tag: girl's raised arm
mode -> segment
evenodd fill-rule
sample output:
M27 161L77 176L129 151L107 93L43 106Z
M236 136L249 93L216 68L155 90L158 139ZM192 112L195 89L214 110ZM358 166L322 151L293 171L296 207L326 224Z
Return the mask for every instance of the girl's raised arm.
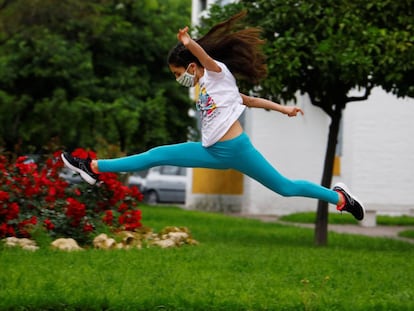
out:
M271 110L277 111L287 115L287 116L291 117L295 116L299 113L303 115L305 113L299 107L293 106L284 106L271 101L266 99L255 97L248 96L240 93L241 96L243 100L243 104L249 107L257 108L261 108Z
M188 33L188 26L178 31L177 36L178 40L182 42L182 43L199 61L204 68L209 71L217 72L221 72L221 68L218 65L195 40L192 39Z

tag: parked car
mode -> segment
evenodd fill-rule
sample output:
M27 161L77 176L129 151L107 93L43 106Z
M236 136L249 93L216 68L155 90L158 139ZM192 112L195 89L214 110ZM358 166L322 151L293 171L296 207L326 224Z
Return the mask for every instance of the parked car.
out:
M146 171L141 171L133 172L128 178L128 182L127 180L128 186L137 186L141 193L145 192L144 191L144 185L146 182L146 177L148 174L149 170L144 170Z
M80 175L66 167L63 167L59 173L59 177L64 179L65 180L70 184L78 184L82 182L84 182L83 181Z
M144 196L144 201L149 204L164 203L184 203L185 201L187 177L186 174L186 168L166 165L164 166L158 166L149 169L146 174L142 172L137 172L131 175L128 180L129 187L130 186L136 185Z

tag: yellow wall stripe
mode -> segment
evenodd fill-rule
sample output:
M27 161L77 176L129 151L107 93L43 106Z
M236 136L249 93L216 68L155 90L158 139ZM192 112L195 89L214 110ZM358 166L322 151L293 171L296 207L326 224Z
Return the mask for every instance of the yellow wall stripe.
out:
M219 170L199 168L193 168L192 193L205 194L218 194L239 195L243 194L243 174L237 171L233 170Z

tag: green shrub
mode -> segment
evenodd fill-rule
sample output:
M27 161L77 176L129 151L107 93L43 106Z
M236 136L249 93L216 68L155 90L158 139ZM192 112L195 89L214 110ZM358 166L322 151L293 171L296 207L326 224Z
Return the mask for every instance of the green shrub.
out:
M398 236L399 234L399 236L409 238L414 239L414 230L406 230L399 232Z
M38 232L43 228L51 238L64 237L71 237L82 243L87 243L98 226L106 225L115 230L133 230L141 226L141 212L138 208L138 202L142 200L142 195L136 187L129 188L119 181L116 174L108 173L100 174L100 179L96 186L92 187L85 183L77 185L71 185L59 177L59 173L63 166L60 156L61 152L57 152L40 165L24 157L19 157L13 162L4 156L0 156L0 238L11 236L22 237L30 237L34 228ZM96 156L92 153L79 149L74 152L77 157Z

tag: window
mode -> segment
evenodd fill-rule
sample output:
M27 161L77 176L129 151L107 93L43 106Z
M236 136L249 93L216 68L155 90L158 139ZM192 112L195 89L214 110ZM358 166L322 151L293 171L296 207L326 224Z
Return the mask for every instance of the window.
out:
M220 1L219 1L222 6L224 6L233 2L235 1L233 0L222 0Z
M163 175L178 175L178 172L179 168L175 166L162 166L161 169L160 173Z
M199 11L201 12L207 9L207 0L199 0Z
M160 174L163 175L168 175L185 176L186 174L186 168L182 167L172 166L167 165L163 166L160 166Z

